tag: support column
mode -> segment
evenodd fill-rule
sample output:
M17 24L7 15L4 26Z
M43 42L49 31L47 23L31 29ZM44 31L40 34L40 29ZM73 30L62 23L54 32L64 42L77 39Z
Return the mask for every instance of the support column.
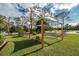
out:
M32 30L32 8L30 8L30 20L29 31L29 40L31 38Z
M44 22L42 18L41 21L41 48L44 48Z
M30 13L31 11L30 16L30 35L32 32L32 8L29 9L31 10Z
M9 25L10 18L9 16L8 21L8 26L7 24L8 30L8 35L10 35L10 31L9 33L10 30L10 26L9 28L10 23Z
M29 28L28 30L29 32L28 31L29 37L30 40L30 26L29 24Z
M63 22L61 25L61 40L63 40L64 36L63 26Z

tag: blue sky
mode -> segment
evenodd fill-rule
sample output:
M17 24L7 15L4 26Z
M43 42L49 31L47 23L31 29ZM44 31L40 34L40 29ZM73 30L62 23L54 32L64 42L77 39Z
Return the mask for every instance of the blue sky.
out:
M53 14L55 13L55 14L59 13L55 11L57 10L61 10L60 11L63 9L68 9L70 12L69 16L71 20L70 21L66 21L66 23L68 23L72 25L76 25L74 24L79 23L79 4L78 3L74 3L67 5L69 4L64 3L60 5L58 4L54 4L48 3L50 4L44 3L40 3L41 8L42 7L46 6L49 10L50 8ZM24 10L25 8L32 7L32 6L31 2L29 5L29 3L23 4L24 3L19 4L13 3L15 4L7 3L0 3L0 15L3 15L8 17L9 15L10 17L17 16L23 16L25 15L23 14L28 15L24 13L26 12L22 13L24 12L18 11L20 9Z

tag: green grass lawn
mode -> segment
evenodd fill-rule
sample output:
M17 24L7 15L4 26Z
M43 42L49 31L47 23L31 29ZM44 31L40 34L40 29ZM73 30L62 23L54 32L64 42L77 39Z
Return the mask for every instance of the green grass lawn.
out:
M60 41L61 40L56 38L52 36L48 37L50 36L46 36L45 38L45 42L44 47L45 45L44 49L39 48L41 47L41 46L40 42L36 41L37 40L28 39L24 37L16 37L8 36L6 37L8 42L1 50L0 53L0 55L7 56L9 55L14 56L27 56L25 55L32 56L79 56L79 34L72 34L70 35L66 35L64 38L64 40Z

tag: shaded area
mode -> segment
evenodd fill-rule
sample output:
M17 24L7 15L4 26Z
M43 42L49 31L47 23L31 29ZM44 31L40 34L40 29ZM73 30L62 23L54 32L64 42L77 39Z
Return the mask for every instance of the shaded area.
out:
M56 41L50 44L51 43L45 42L43 42L49 46L45 46L47 47L57 43L63 40L59 40L57 41ZM26 56L36 52L41 50L43 48L40 48L36 50L23 55L24 56Z
M63 40L56 40L58 41L55 41L52 43L45 42L43 43L49 45L47 46L46 47L47 47L60 42ZM25 54L22 56L26 56L39 51L43 48L40 48L36 50ZM44 47L45 49L45 45Z
M26 40L22 41L14 42L15 46L14 52L15 52L22 49L32 47L32 46L40 44L40 42L36 40Z

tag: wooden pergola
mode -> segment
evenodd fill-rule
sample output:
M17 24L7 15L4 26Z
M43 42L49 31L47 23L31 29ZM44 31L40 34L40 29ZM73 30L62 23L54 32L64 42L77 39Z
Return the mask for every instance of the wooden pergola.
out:
M41 25L37 25L40 26L41 26L41 37L40 35L41 46L42 50L44 47L44 33L45 35L44 30L45 32L44 27L48 25L44 25L44 18L43 17L39 18L41 19ZM63 24L65 23L61 23L61 40L63 40L63 35L64 33L63 28ZM31 28L27 30L29 30L29 40L31 38L30 34L33 34L31 33L30 33L32 29L32 24L30 24ZM29 22L32 23L32 21ZM53 18L55 18L54 16Z
M45 32L44 27L47 25L44 25L44 19L41 15L41 26L40 24L41 28L41 34L40 38L41 42L41 48L44 48L44 33L45 35L44 30ZM30 20L30 26L28 30L29 32L29 40L31 38L30 34L32 34L31 29L32 31L32 12L33 12L31 8ZM61 26L61 40L63 40L64 36L64 30L63 32L64 24L64 19L61 24L60 22ZM59 14L54 17L51 17L55 19L58 17L58 16L64 14L62 13ZM39 25L38 24L38 26L39 26Z

